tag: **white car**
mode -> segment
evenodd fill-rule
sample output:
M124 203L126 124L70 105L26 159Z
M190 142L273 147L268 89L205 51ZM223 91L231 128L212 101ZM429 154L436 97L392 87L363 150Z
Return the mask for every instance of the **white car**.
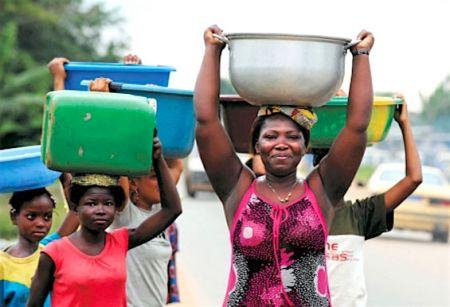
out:
M427 231L431 232L433 236L433 240L447 242L450 228L450 185L444 173L438 168L427 166L422 166L423 182L409 198L395 210L395 222L394 227L402 229L406 229ZM379 165L370 178L367 187L372 194L378 194L386 191L405 176L405 165L402 163L384 163Z

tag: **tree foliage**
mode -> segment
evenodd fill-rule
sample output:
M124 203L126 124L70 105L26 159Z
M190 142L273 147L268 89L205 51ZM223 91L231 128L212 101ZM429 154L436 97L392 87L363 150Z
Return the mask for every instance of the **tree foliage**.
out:
M39 143L42 113L42 104L45 93L51 89L51 78L46 67L47 62L53 58L62 56L77 61L116 61L125 45L123 40L106 42L102 42L102 33L108 27L113 27L121 23L121 19L115 11L105 8L103 3L97 3L86 5L80 0L0 0L0 148L6 148Z
M424 99L423 111L422 115L425 121L437 129L446 132L450 131L450 74L436 89L433 93L428 99Z

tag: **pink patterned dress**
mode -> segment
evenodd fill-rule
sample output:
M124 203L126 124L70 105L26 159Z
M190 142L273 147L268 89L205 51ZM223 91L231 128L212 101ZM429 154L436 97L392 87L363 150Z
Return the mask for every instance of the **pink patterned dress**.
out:
M256 193L254 181L240 203L234 218L231 229L232 257L232 263L227 292L223 306L331 306L326 267L325 248L328 230L320 208L314 195L308 184L304 181L305 192L301 197L283 205L268 202Z

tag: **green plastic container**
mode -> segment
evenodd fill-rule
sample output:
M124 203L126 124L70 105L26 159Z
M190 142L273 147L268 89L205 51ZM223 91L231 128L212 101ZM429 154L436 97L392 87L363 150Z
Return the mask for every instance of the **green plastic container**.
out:
M250 133L252 124L257 115L259 107L250 104L237 95L221 95L220 100L222 118L226 129L237 152L245 153L249 152L250 140ZM335 97L325 105L314 109L318 117L318 121L311 130L310 149L323 148L329 148L345 124L346 120L346 112L348 97ZM395 99L384 97L374 97L371 119L367 132L368 139L367 144L370 145L382 141L387 135L391 126L392 121L396 106L403 102L399 99Z
M329 148L337 136L344 126L346 121L346 108L349 97L335 97L325 105L314 109L318 117L318 121L311 130L311 148ZM367 131L367 144L372 145L383 140L387 135L391 126L396 105L401 104L402 100L385 97L374 97L371 119Z
M115 175L126 175L137 176L147 174L152 165L152 150L154 130L156 121L156 100L125 94L73 91L48 92L44 110L42 141L42 159L49 169L77 173L99 173Z

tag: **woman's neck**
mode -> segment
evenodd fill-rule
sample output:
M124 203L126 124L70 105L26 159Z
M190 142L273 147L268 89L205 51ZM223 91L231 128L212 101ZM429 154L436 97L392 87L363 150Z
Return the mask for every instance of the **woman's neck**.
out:
M39 245L39 240L38 242L34 242L30 241L23 237L19 235L17 243L7 250L7 253L14 257L21 258L27 257L33 254L37 250Z
M270 173L266 173L265 178L268 181L273 185L276 186L283 188L284 187L290 187L294 185L297 181L297 175L295 171L291 173L284 176L277 176Z

